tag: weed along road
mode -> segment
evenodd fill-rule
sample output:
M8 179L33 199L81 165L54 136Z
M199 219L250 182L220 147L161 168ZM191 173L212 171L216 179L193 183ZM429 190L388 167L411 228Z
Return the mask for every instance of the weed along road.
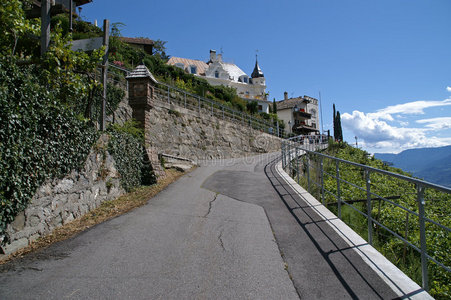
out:
M198 299L350 299L354 298L389 299L397 297L393 291L355 254L323 223L312 212L303 210L300 204L298 211L299 215L293 215L287 207L285 196L288 192L275 169L273 161L278 154L267 154L241 159L206 161L194 171L184 176L152 199L144 206L92 228L73 238L0 266L0 299L9 299Z

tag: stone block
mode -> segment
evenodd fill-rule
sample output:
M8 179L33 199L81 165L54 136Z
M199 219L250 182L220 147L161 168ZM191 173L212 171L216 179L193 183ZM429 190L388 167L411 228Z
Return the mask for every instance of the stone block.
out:
M9 254L14 253L14 252L27 246L28 246L29 242L27 238L20 238L22 239L15 240L13 241L9 244L3 247L4 252L8 255Z
M57 193L66 193L73 187L74 183L74 181L66 178L62 180L55 186L54 191Z
M63 220L63 224L66 224L71 222L75 219L73 214L68 212L67 211L64 215Z
M12 228L16 231L19 231L24 229L25 225L25 215L24 211L22 211L16 216L14 220L11 224Z
M41 221L41 219L36 215L32 215L28 220L28 224L30 227L34 227L38 225Z

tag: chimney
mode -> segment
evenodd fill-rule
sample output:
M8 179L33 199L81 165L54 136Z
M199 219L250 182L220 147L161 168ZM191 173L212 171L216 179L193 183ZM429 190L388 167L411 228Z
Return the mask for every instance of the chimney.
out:
M215 62L216 60L216 50L210 50L210 60L211 62Z
M217 57L219 62L222 62L222 54L218 54Z
M288 100L288 92L284 92L284 100Z

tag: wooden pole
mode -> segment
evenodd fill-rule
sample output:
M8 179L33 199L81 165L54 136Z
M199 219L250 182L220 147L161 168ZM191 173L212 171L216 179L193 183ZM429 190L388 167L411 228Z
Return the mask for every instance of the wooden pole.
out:
M41 55L44 55L47 51L49 46L50 40L50 21L51 17L50 13L51 5L51 0L42 0L41 3Z

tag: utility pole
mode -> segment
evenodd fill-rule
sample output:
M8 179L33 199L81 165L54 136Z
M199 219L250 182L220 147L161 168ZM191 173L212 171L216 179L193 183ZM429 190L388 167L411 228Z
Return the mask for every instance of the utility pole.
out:
M356 144L356 148L358 148L358 138L359 137L355 136Z
M51 17L50 13L51 7L51 0L42 0L41 3L41 55L44 55L47 51L49 46L50 40L50 23Z
M109 33L109 20L105 19L103 24L104 34L103 41L103 45L105 45L105 54L103 58L102 75L103 90L102 101L101 111L100 130L103 131L106 129L106 109L107 87L107 83L108 65L108 61Z

